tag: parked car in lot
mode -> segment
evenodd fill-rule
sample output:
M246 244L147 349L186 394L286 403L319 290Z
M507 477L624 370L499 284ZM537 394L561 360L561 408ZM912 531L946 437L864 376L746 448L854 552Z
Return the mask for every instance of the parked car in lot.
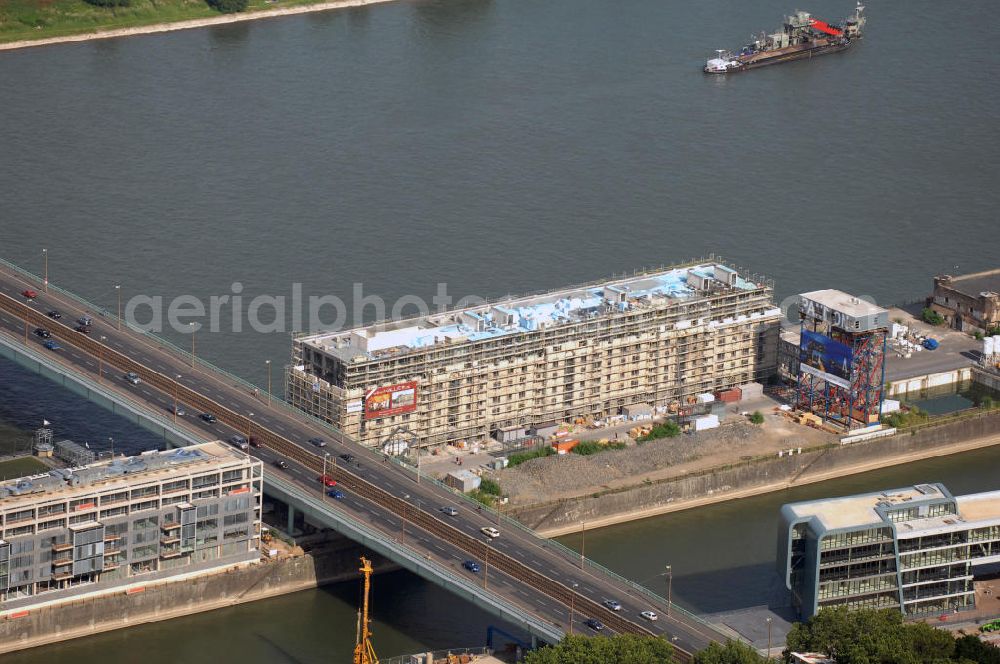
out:
M51 310L47 312L47 316L55 320L60 320L62 317L61 313L57 310Z
M50 332L43 328L36 328L33 333L40 338L47 339L51 337Z
M327 492L328 496L335 499L341 499L344 497L344 493L341 490L334 489Z
M249 445L246 438L240 435L234 435L230 437L229 442L236 447L244 451L249 450Z
M611 599L606 599L603 603L606 607L614 611L621 611L622 607L618 601Z
M448 506L439 507L439 511L444 514L453 517L458 515L458 511L456 508Z
M647 610L640 613L641 617L647 620L654 621L658 620L658 615L655 611Z
M480 571L480 567L476 561L470 560L466 560L463 564L464 568L473 573L477 573Z
M56 341L52 340L46 340L43 345L46 349L53 350L53 351L63 349Z
M134 372L127 372L123 377L125 380L133 385L140 385L141 381L140 377Z
M23 291L20 294L28 300L32 300L36 298L38 294L35 290L27 289Z
M308 442L318 447L325 447L327 443L323 438L319 437L309 438Z
M480 529L482 533L486 535L491 538L495 538L500 536L500 531L494 527L488 526Z
M328 475L322 475L317 479L327 487L332 487L337 485L337 481Z
M205 412L200 415L201 419L208 423L212 424L217 422L217 418L213 414Z
M601 622L595 619L591 618L584 621L585 625L595 631L599 631L603 630L604 626Z
M283 460L278 459L273 462L273 465L280 469L287 469L288 467L288 463Z

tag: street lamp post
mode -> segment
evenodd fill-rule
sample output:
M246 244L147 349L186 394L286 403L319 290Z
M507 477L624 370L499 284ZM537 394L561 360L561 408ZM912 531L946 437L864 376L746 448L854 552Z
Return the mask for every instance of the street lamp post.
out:
M194 322L190 322L188 323L191 335L191 367L194 368L195 364L195 335Z
M98 374L98 382L100 383L102 379L103 375L103 347L106 336L101 335L99 338L100 342L101 342L98 349L99 353Z
M489 560L489 554L491 541L488 538L485 542L484 571L484 590L488 590L488 582Z
M569 631L571 636L573 634L574 610L574 605L576 590L579 586L579 584L573 581L571 595L570 608Z
M271 376L271 360L267 359L265 362L267 366L267 383L268 403L269 407L271 404L271 391L272 387Z
M581 521L581 536L582 538L581 543L580 562L580 566L582 570L584 568L585 554L585 522Z
M771 639L772 633L771 634L772 626L772 619L769 615L766 619L768 632L767 657L769 661L771 658L771 647L772 643Z
M667 583L667 616L670 616L672 600L672 565L666 565Z
M48 293L48 259L47 248L42 249L44 263L43 284L44 292Z
M323 500L325 501L326 494L327 472L327 462L330 455L329 452L325 452L323 458L323 470L320 481Z
M120 284L116 284L115 287L117 293L118 307L118 314L117 329L121 331L122 311L122 305L121 288Z
M401 526L400 543L402 544L405 539L405 527L407 510L408 502L407 502L410 498L410 494L403 494L403 506L401 518Z

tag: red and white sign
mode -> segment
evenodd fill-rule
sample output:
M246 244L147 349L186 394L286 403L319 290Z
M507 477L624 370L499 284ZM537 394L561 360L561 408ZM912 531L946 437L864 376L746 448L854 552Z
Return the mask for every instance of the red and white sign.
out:
M380 387L373 390L366 396L364 405L365 419L372 419L412 412L416 409L417 401L417 382L410 381L389 386Z

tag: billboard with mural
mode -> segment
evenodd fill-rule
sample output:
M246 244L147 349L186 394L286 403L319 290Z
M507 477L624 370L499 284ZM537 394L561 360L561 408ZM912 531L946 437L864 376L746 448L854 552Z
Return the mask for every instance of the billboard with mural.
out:
M824 335L803 329L801 334L800 349L800 370L804 373L808 373L819 377L835 385L849 389L851 380L852 350L849 346Z
M365 419L372 419L394 415L412 412L416 409L417 389L417 382L412 381L373 389L365 399L364 405Z

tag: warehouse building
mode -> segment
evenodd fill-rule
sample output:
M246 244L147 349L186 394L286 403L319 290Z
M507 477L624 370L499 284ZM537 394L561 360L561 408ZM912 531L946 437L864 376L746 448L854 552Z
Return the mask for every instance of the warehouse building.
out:
M1000 327L1000 268L992 270L958 276L944 275L935 277L933 293L927 300L927 306L943 316L947 325L955 329L971 333L979 332L985 333Z
M169 451L154 451L0 483L0 611L23 610L37 603L67 600L86 594L259 559L262 463L217 441Z
M508 440L530 435L531 429L578 416L606 417L620 414L624 408L644 404L666 413L697 395L767 378L775 372L779 311L773 303L773 285L759 276L742 276L730 267L715 261L636 274L631 277L501 301L454 311L337 332L300 337L294 341L293 364L286 372L286 396L293 405L338 427L351 437L370 446L387 445L397 431L407 431L418 446L484 441L491 436Z
M844 497L787 504L782 507L778 546L778 569L792 595L793 605L805 620L823 608L845 606L851 609L898 609L908 616L974 609L973 567L1000 563L1000 490L954 497L942 484L922 484L911 487Z

